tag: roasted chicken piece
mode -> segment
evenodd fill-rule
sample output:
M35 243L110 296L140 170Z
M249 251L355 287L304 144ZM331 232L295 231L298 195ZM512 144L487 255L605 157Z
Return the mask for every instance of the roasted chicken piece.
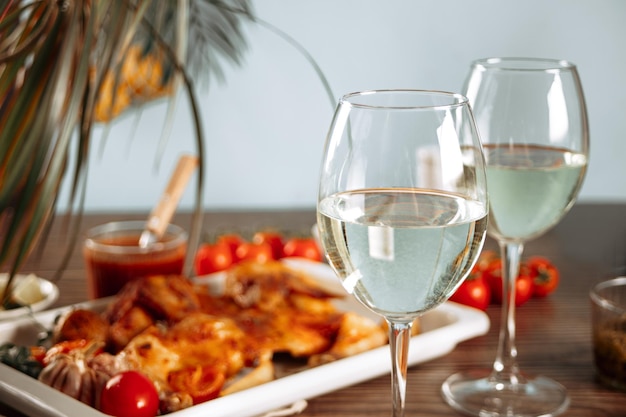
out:
M243 264L230 270L226 278L224 296L242 308L232 317L245 332L274 352L286 352L296 357L310 357L309 364L314 365L356 354L386 344L388 339L386 329L378 322L357 314L338 311L332 300L345 296L322 285L306 274L290 268L279 262L261 264Z
M195 404L218 396L225 384L236 384L240 386L252 385L237 378L244 368L253 368L263 364L266 368L271 362L271 351L262 352L247 346L250 340L246 335L231 319L212 316L204 313L192 313L172 326L164 328L157 325L152 326L133 338L130 343L117 355L128 368L140 370L155 381L160 392L186 392L190 394ZM254 383L261 383L273 379L273 373L265 373L267 379L259 380L258 373L254 374Z
M107 345L108 349L112 352L117 352L124 348L134 337L146 329L154 325L157 321L143 307L134 305L130 307L114 321L110 323L108 332Z
M319 354L311 356L308 361L309 366L315 366L357 354L384 345L389 340L384 326L370 319L351 312L343 314L339 330L332 346L327 350Z
M325 351L332 345L340 326L342 314L337 312L325 314L315 314L286 307L282 307L270 312L264 312L257 309L248 309L240 312L232 318L245 333L256 345L259 350L267 349L277 353L281 352L288 353L295 357L304 357Z
M106 343L108 339L109 323L99 314L91 310L83 309L75 309L59 319L53 331L53 342L56 343L68 340L72 340L83 339L96 342L102 342Z
M109 336L109 346L112 351L117 352L129 343L132 338L159 321L170 323L175 323L189 314L199 311L200 305L194 286L187 278L180 276L169 276L157 275L127 283L106 310L104 316L110 325Z
M232 318L260 350L268 349L274 352L285 352L297 357L304 357L322 352L330 348L340 327L343 313L338 311L331 301L341 296L319 285L306 274L290 268L279 262L262 263L246 263L236 266L228 271L224 286L224 294L219 297L201 296L202 310L210 314L226 316Z
M277 353L287 353L294 357L308 358L308 365L316 365L348 356L382 345L387 342L385 327L361 315L339 311L334 302L341 294L316 282L305 273L291 268L280 262L261 264L241 264L229 269L224 282L223 292L216 294L203 285L193 283L185 277L171 276L156 276L129 282L101 315L79 311L70 313L59 328L57 337L106 340L110 357L104 368L112 364L121 369L136 369L148 375L155 383L160 395L162 413L173 412L210 399L256 385L273 379L275 371L273 359Z
M116 321L134 306L141 306L153 317L157 320L162 320L170 322L175 322L183 318L190 313L199 311L200 306L193 283L185 277L176 275L156 275L137 280L131 281L125 285L116 297L114 302L109 305L105 315L106 319L111 323Z
M291 297L301 295L310 300L329 300L343 296L323 287L305 274L286 266L280 262L256 263L241 263L227 271L224 292L224 296L230 298L242 309L255 307L263 311L270 311L276 308L282 308Z
M129 343L120 353L133 368L142 369L148 374L165 382L169 373L176 370L200 364L217 367L230 377L244 367L248 358L244 357L246 338L242 330L231 320L227 318L220 318L202 313L194 313L175 324L169 327L152 326L133 338Z

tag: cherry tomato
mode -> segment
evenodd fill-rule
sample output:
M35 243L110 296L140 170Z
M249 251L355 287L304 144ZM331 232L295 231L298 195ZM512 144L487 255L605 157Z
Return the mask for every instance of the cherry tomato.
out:
M252 261L261 263L265 263L274 259L271 245L268 243L260 243L258 244L250 242L244 242L237 247L236 253L236 257L237 261Z
M543 257L536 256L528 259L527 264L530 270L530 274L533 280L533 296L538 297L544 297L552 293L557 288L559 281L559 271L549 260Z
M102 391L100 401L100 409L103 413L118 417L152 417L156 416L159 409L159 399L157 391L152 381L143 374L136 371L125 371L114 376L108 381Z
M234 263L236 260L236 251L238 246L245 242L245 239L238 234L234 233L224 234L219 236L216 240L215 244L224 244L228 246L231 252L232 258Z
M230 267L233 263L233 258L230 248L225 244L215 243L217 244L204 244L199 247L194 260L194 264L197 275L205 275L224 270Z
M498 252L491 250L483 250L480 255L473 269L473 272L483 272L490 268L489 267L491 263L499 258Z
M260 231L255 233L252 238L252 242L257 244L264 243L268 243L272 247L273 259L279 259L283 257L283 236L281 233L274 231L267 230L265 231Z
M485 311L491 302L491 289L481 272L475 271L477 272L472 272L450 298L450 300L459 303L466 305Z
M212 366L196 366L198 367L188 368L172 372L168 376L168 380L170 387L176 391L189 393L192 398L194 406L195 405L218 397L225 380L225 375Z
M300 257L309 259L313 261L322 262L322 253L315 239L311 238L296 238L289 238L283 247L284 257Z
M485 277L488 283L491 288L492 298L497 304L501 304L503 297L502 269L502 260L498 258L492 261L485 272ZM523 262L520 266L520 270L515 282L515 305L520 306L530 299L532 295L533 283L528 267Z

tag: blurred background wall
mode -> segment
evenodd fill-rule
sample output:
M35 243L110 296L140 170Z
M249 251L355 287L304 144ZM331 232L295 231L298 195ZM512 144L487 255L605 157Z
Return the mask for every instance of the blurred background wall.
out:
M316 200L317 182L323 145L337 98L345 93L365 89L390 88L412 88L460 91L471 60L491 56L527 56L565 59L577 64L586 95L591 135L591 155L589 168L579 201L626 201L626 0L535 0L513 1L487 0L296 0L252 0L257 16L282 30L306 48L322 68L333 90L333 103L310 65L296 49L267 29L255 24L247 24L248 47L242 67L226 66L224 83L213 79L209 85L198 86L204 132L207 139L205 155L207 166L203 205L208 210L233 209L314 208ZM181 153L195 152L193 126L186 97L181 94L172 131L162 154L158 151L167 107L163 102L151 106L137 118L131 115L118 118L104 137L102 127L95 130L86 199L86 211L149 211L158 199ZM190 209L193 199L193 182L182 197L181 209ZM61 194L59 210L67 209L67 186Z

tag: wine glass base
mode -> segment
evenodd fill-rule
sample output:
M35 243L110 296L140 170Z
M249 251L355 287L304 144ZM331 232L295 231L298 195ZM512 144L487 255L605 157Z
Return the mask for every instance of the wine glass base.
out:
M513 383L504 383L488 376L469 373L459 373L451 376L445 381L442 387L442 394L446 402L454 409L469 416L490 417L542 417L555 416L565 411L569 404L569 397L564 387L554 380L544 377L526 377L523 382Z

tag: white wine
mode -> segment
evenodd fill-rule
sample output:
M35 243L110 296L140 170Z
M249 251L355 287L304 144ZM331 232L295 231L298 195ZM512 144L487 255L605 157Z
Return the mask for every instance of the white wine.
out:
M331 264L340 277L347 291L354 294L363 304L380 314L397 319L409 319L442 303L451 295L474 264L485 238L487 223L487 207L483 203L454 194L431 190L392 188L388 189L366 189L335 194L322 200L318 208L318 221L321 231L322 241Z
M582 183L587 163L585 154L574 153L561 149L537 146L486 145L485 150L487 161L487 182L490 201L490 215L489 234L499 240L526 240L540 235L558 222L573 203L578 190Z

